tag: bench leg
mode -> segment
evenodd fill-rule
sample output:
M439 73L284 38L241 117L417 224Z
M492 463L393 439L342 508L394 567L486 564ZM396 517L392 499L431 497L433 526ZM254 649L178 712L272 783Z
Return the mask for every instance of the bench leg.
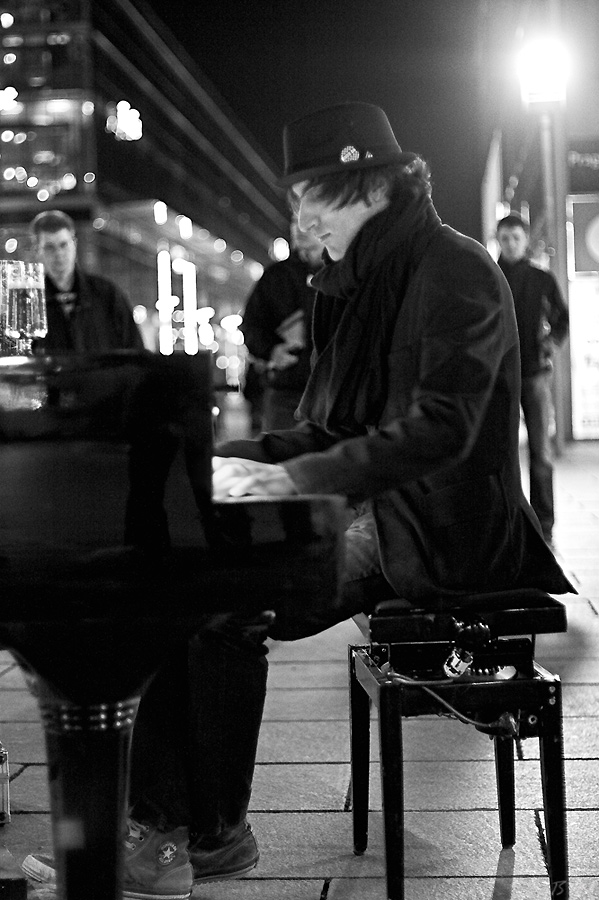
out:
M515 789L514 766L514 740L509 737L495 736L494 741L496 774L501 842L504 848L513 846L515 842Z
M549 702L544 706L542 724L539 737L541 773L545 819L548 865L552 899L568 900L569 894L565 783L563 749L561 683L557 680L550 688Z
M381 776L381 788L385 841L385 850L388 900L404 900L404 886L405 868L403 755L402 718L402 687L398 685L381 685L379 696L379 721Z
M357 856L363 854L367 848L368 838L369 788L370 746L370 717L371 709L370 698L357 679L355 671L355 659L353 649L350 645L349 650L350 719L351 783L354 852Z

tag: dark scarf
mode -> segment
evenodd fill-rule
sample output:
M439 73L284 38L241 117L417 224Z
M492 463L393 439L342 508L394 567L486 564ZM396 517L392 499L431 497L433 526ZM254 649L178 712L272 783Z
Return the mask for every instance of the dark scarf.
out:
M378 425L387 397L387 359L397 317L411 276L415 270L427 244L441 224L429 195L422 189L409 188L393 199L389 206L364 224L341 260L327 265L313 277L312 284L319 291L314 308L313 331L314 346L313 369L299 408L300 416L321 425L332 433L364 433L368 425Z

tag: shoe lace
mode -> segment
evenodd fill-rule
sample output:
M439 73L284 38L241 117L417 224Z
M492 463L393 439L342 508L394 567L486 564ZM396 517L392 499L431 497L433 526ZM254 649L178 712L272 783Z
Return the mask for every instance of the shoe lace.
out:
M124 841L125 845L128 849L133 850L136 848L136 842L139 843L143 842L144 838L144 834L142 833L149 831L149 826L131 819L127 818L128 834Z

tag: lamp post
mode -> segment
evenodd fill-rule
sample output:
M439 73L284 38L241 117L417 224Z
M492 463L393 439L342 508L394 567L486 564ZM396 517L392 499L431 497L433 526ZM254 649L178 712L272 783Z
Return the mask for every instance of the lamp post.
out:
M565 111L566 88L569 68L567 51L557 38L549 37L532 41L522 47L519 58L519 73L522 99L525 107L538 114L539 122L544 201L548 245L553 248L552 269L564 297L568 297L566 218L566 199L568 187ZM557 454L561 452L564 440L572 440L571 378L569 345L567 341L556 354L554 376L554 400L556 423L555 447Z

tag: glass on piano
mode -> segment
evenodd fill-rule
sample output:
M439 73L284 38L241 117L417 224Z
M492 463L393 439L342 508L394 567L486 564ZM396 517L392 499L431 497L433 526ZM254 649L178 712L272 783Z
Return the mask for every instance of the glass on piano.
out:
M15 345L9 338L6 333L7 327L8 294L8 278L9 268L13 265L13 261L2 259L0 262L0 355L13 355L15 351Z
M19 355L32 355L33 340L45 337L47 330L47 320L43 264L18 261L11 261L8 266L7 283L7 301L5 334L15 343L16 351Z

